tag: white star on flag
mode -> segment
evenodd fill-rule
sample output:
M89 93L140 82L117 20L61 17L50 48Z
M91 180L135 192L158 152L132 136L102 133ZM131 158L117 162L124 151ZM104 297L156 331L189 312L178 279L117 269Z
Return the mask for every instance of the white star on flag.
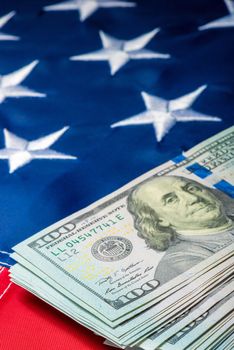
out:
M21 85L20 84L31 72L38 63L39 61L36 60L16 71L10 73L6 75L0 75L0 103L2 103L6 98L11 97L45 97L46 95L47 94L37 92Z
M234 26L234 1L232 0L224 0L225 3L228 11L229 13L229 15L227 15L218 19L208 23L199 27L199 30L203 30L215 28L232 27Z
M133 125L153 124L154 129L156 138L159 143L163 138L176 123L177 122L189 122L196 121L200 122L203 121L218 122L222 120L217 117L208 116L194 111L190 108L191 106L202 92L206 89L207 85L204 85L190 93L180 97L176 99L168 100L163 99L156 96L150 95L145 92L141 93L146 109L144 112L118 122L111 125L111 128Z
M0 18L0 30L4 25L8 24L7 23L16 13L15 11L11 11L11 12L1 17ZM0 41L3 40L17 40L21 39L19 37L7 34L4 33L0 31Z
M83 21L85 20L100 8L107 8L120 7L124 8L137 6L136 5L136 4L132 2L122 1L100 0L71 0L47 6L46 5L43 9L46 11L64 11L75 10L79 11L80 16L80 20Z
M166 59L170 58L170 54L164 54L145 49L144 48L154 36L161 30L157 28L152 31L135 38L131 40L123 40L117 39L101 31L99 33L102 43L103 49L98 50L90 53L74 56L69 59L79 61L108 61L110 67L111 75L113 75L123 66L131 59L137 60L142 59L153 59L157 58Z
M4 130L5 148L0 149L0 159L7 159L9 166L9 173L12 173L19 168L22 167L30 162L35 159L76 159L76 157L57 152L49 148L52 145L69 129L69 127L65 127L57 131L48 135L32 141L28 141L25 139L21 138L5 129Z

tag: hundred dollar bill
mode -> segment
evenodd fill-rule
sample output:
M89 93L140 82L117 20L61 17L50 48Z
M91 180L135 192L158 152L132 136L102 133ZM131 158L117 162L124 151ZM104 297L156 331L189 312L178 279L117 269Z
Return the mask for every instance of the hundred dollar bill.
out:
M229 312L228 314L224 316L222 320L218 321L215 325L196 341L192 343L188 346L188 350L206 350L213 347L218 341L224 337L230 332L231 332L231 328L233 331L234 321L234 312ZM231 309L231 305L230 303L227 307L227 308ZM233 302L234 300L232 300L232 304Z
M213 343L212 348L208 348L207 350L224 350L222 349L229 350L233 350L234 346L234 327L232 327L230 331L226 333L224 337L221 338L224 338L219 341L219 339L214 345Z
M174 319L171 324L169 324L164 328L158 331L145 341L138 346L142 349L147 350L161 349L166 350L175 350L180 349L178 342L182 340L185 336L192 341L191 331L196 337L197 333L193 330L199 325L203 326L202 322L209 318L210 325L212 325L212 314L217 310L221 310L224 303L234 295L234 282L233 280L230 282L226 281L226 282L218 291L214 291L211 295L209 294L207 298L190 310L188 311L180 317ZM205 333L206 329L203 327Z
M153 317L153 327L147 327L149 331L156 326L156 318L160 317L162 322L163 320L162 315L164 315L164 320L168 312L170 317L177 312L180 305L187 307L191 302L193 296L193 302L199 298L211 288L219 283L221 279L224 279L231 274L233 266L233 252L234 244L228 247L209 258L209 265L190 279L190 283L179 289L177 292L175 289L171 296L167 296L166 300L162 297L160 303L154 307L151 307L148 311L143 314L142 313L134 318L129 320L129 322L124 322L118 329L114 328L114 336L121 337L130 329L135 328L135 331L139 337L139 328L144 328L145 323L146 321L151 322ZM61 290L57 282L50 278L42 271L21 256L15 253L11 256L22 265L29 269L53 287ZM95 323L96 317L93 318L86 312L90 321ZM75 306L76 312L78 309L77 319L80 317L80 307ZM14 278L15 268L19 267L17 265L11 269L12 275ZM19 272L15 275L19 280ZM66 295L66 290L61 291ZM110 332L110 327L105 330ZM136 331L136 327L138 327L137 333ZM180 301L175 303L176 300ZM225 256L223 253L225 250ZM191 294L191 289L192 291L192 297ZM205 275L209 274L209 276ZM83 315L83 311L81 310Z
M182 300L173 307L170 308L166 316L159 312L160 308L156 306L147 311L147 321L151 315L150 321L146 322L145 317L138 316L114 329L102 323L98 322L98 319L89 314L82 308L72 302L62 294L48 284L45 278L41 279L35 275L30 271L25 269L22 265L16 264L11 270L11 279L20 285L25 287L30 291L39 296L49 303L54 306L80 323L106 337L117 344L125 346L134 343L141 338L145 337L145 334L171 319L171 317L176 314L178 318L178 308L187 304L191 307L191 300ZM215 270L210 278L215 278L215 277L219 271L219 281L220 279L220 271L224 270L223 274L224 278L232 273L233 265L229 269L227 262L224 262L214 269ZM203 288L207 289L208 280L203 287L200 281L195 283L189 288L192 290L197 289L197 291L195 303L200 300ZM161 309L166 310L168 304L170 304L170 300L167 300L161 304ZM143 326L145 330L142 335L142 329L139 333L139 327ZM196 288L197 283L201 287ZM173 296L178 299L178 295ZM223 264L223 269L220 267ZM16 281L14 276L17 276ZM129 335L129 329L131 332ZM185 312L183 307L183 312Z
M147 173L105 198L49 227L19 244L13 248L17 253L37 266L56 282L60 290L66 289L69 293L69 297L110 325L116 325L154 304L163 294L185 285L191 277L209 265L209 259L216 253L229 247L234 241L233 232L233 185L231 184L233 171L233 158L230 153L234 138L234 128L230 128L204 142L180 157L161 166ZM227 195L215 190L215 188L223 190Z
M222 307L217 309L212 313L201 323L191 331L189 335L188 334L177 342L177 347L174 349L196 349L197 347L202 350L205 350L208 345L212 343L215 339L218 339L220 335L228 329L233 326L234 322L233 316L234 316L233 310L234 306L234 296L233 296L223 303ZM162 345L162 349L172 349L169 347L163 347ZM198 339L195 342L194 339Z

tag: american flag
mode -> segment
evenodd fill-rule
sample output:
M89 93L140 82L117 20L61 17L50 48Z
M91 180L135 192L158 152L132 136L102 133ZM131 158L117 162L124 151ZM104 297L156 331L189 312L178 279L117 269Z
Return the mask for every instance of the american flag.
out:
M37 329L37 323L43 321L53 334L61 333L68 350L77 347L77 340L81 349L105 349L99 338L89 339L89 333L81 327L73 334L74 323L69 321L71 331L67 331L65 317L49 310L40 302L9 282L6 271L13 263L9 255L12 246L40 230L117 189L139 175L180 154L200 142L233 124L234 111L234 2L230 0L74 0L62 1L36 0L32 1L2 0L0 8L0 198L1 222L0 247L0 303L3 311L0 324L5 330L0 341L0 349L11 349L19 331L22 338L22 349L28 349L32 341L30 333L38 331L43 340L35 349L57 349L43 332ZM20 323L15 321L18 313L24 316ZM37 312L40 306L43 310L43 317ZM80 339L79 331L88 336ZM32 329L28 333L26 325Z

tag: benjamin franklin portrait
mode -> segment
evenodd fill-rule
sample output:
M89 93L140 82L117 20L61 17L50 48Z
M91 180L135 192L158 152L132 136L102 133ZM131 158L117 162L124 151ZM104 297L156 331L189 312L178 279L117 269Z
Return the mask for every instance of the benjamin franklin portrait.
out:
M209 188L193 180L184 177L174 176L164 176L162 177L156 177L145 182L136 187L128 196L128 210L133 215L135 228L137 229L138 236L145 240L145 242L148 247L157 251L166 251L158 265L155 272L155 278L162 284L184 272L223 248L234 242L234 229L233 225L234 203L232 199L220 192Z

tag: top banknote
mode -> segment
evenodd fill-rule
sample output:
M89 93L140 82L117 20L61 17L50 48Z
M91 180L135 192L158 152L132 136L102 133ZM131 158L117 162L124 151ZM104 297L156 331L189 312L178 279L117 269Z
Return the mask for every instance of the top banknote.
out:
M20 255L45 273L54 280L62 293L108 324L117 324L154 304L170 290L184 283L207 267L215 254L228 248L234 243L233 210L233 161L234 127L226 130L200 144L189 151L141 176L120 189L86 208L58 222L17 245L13 249Z

